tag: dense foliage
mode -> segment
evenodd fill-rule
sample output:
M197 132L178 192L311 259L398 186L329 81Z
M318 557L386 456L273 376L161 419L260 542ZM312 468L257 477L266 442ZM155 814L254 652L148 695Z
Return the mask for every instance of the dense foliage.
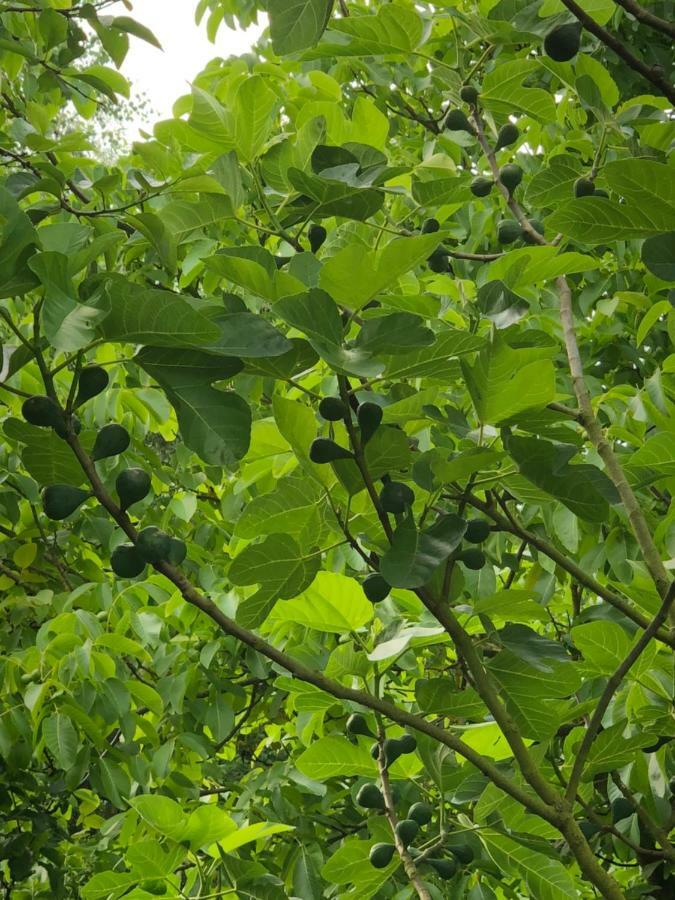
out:
M675 187L668 3L552 0L199 0L197 18L211 35L269 12L270 27L252 54L209 62L150 139L110 166L78 130L63 131L64 108L86 119L129 90L121 69L130 40L156 41L149 29L100 1L2 0L0 4L0 413L0 684L0 884L7 898L391 898L617 898L673 896L673 590L675 449ZM90 61L92 34L111 64Z

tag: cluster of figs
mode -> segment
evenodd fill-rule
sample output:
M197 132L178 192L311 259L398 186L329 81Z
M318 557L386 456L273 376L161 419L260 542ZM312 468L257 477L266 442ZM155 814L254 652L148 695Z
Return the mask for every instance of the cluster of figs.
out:
M580 49L582 25L578 22L559 25L550 30L544 39L544 52L556 62L567 62L574 58ZM544 237L544 225L538 218L528 219L529 229L514 219L504 219L497 224L497 237L500 244L507 245L522 239L527 244L538 243L534 232ZM476 129L463 109L458 107L449 109L443 121L444 129L450 131L464 131L475 137ZM510 162L499 169L499 181L512 196L523 180L523 169L518 165ZM513 145L519 140L520 134L518 127L513 122L508 122L499 129L494 147L494 152ZM438 274L452 274L450 256L441 245L428 258L427 263L431 271ZM575 182L574 191L576 197L593 196L608 196L605 191L597 189L590 178L582 177ZM495 184L495 180L479 174L471 183L470 190L478 198L487 198ZM466 84L460 90L460 99L475 112L479 102L479 91L473 84ZM424 221L421 228L422 233L433 233L441 229L437 219L429 218Z
M380 507L384 513L396 516L404 515L414 505L415 493L409 485L383 476L383 484L378 497ZM382 421L383 408L370 400L359 404L356 414L359 430L359 437L362 448L370 440ZM311 445L309 453L310 459L317 464L325 464L345 459L353 459L355 454L328 438L317 438ZM319 413L327 422L347 421L351 415L350 410L340 397L323 397L319 404ZM363 578L362 587L367 598L373 603L381 602L390 594L391 587L379 572L374 572ZM452 558L472 570L480 570L488 563L485 553L475 545L465 548L461 547L454 551ZM491 531L489 523L482 519L472 519L467 522L464 541L472 545L480 544L487 540Z
M40 395L27 398L22 407L23 417L29 424L52 429L62 439L67 440L69 434L78 435L82 429L80 419L74 411L107 388L110 379L104 368L94 365L85 367L79 372L77 390L71 412L67 414L54 398ZM186 548L184 542L170 536L156 526L149 526L139 531L135 543L123 543L115 548L111 556L111 567L118 577L133 578L143 573L147 564L154 564L165 561L178 566L185 560ZM43 490L43 506L46 516L55 521L63 521L93 496L93 492L68 484L53 484ZM115 483L120 509L123 513L147 496L151 488L151 477L142 468L133 467L122 470L118 475ZM130 435L124 427L116 423L111 423L98 430L89 458L96 462L124 453L130 445Z
M425 802L415 802L408 809L405 817L395 824L395 838L398 844L409 853L411 857L430 867L443 879L452 879L460 865L466 865L474 859L474 853L470 845L460 844L449 848L452 858L423 856L421 851L412 846L432 820L434 810ZM417 741L413 735L406 733L399 738L386 738L381 744L376 741L371 748L371 755L387 770L401 755L414 753L417 748ZM361 786L356 796L356 803L365 810L383 812L386 808L385 799L377 784L370 782ZM396 852L396 844L381 842L374 844L370 851L369 860L373 867L381 869L388 867ZM348 736L355 740L358 735L374 737L363 715L356 713L348 718L346 728Z

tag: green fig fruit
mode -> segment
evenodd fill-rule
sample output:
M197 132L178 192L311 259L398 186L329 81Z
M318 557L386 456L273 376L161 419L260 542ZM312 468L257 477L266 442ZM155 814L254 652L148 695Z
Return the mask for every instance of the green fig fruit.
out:
M312 224L308 230L308 237L310 244L311 252L315 254L317 253L327 239L327 231L322 225Z
M596 188L594 192L594 196L609 199L610 195L609 194L606 190L602 189L598 189Z
M450 846L447 848L456 860L462 865L468 865L475 857L474 851L470 845L466 844L458 844L454 846Z
M122 578L134 578L141 574L145 569L146 563L133 544L128 543L117 546L111 555L111 566L115 574Z
M151 479L150 475L140 468L130 468L121 472L116 479L116 488L118 496L120 500L120 508L125 511L134 504L141 501L148 495L151 485Z
M452 109L447 114L444 123L444 129L452 131L465 131L473 135L474 134L474 130L465 113L459 109Z
M400 740L394 738L389 739L385 739L382 746L385 766L387 769L404 753Z
M370 754L373 759L377 761L379 759L380 751L380 746L378 742L376 742L371 745L370 750Z
M595 195L595 184L589 178L581 177L574 182L574 194L576 198L580 198Z
M67 518L83 503L92 496L90 492L67 484L55 484L44 489L43 496L43 503L45 514L52 520L59 521Z
M54 424L54 431L61 439L66 440L69 431L76 435L78 435L81 431L81 422L78 416L72 413L68 416L64 416L59 423Z
M372 733L368 726L365 717L357 713L349 716L347 720L346 727L347 733L351 735L359 735L373 737Z
M521 226L514 220L507 219L499 222L497 226L497 233L498 239L501 244L510 244L521 237Z
M544 224L538 219L533 218L528 220L529 225L533 231L542 236L544 235ZM521 234L522 239L528 244L532 245L536 245L539 243L530 232L523 228Z
M169 891L166 883L160 879L145 880L139 885L144 891L153 895L154 896L164 896Z
M166 561L175 566L181 565L184 561L187 555L187 548L184 542L179 539L170 537L169 550Z
M580 829L588 841L600 831L600 827L588 820L582 820L579 824Z
M357 418L359 423L361 444L365 445L372 437L381 423L383 416L383 411L382 407L375 403L368 401L360 404L357 411Z
M521 182L523 177L523 172L521 167L515 164L507 164L500 169L499 173L500 181L506 188L512 194Z
M275 255L274 258L275 265L278 271L290 262L291 257L287 257Z
M460 91L460 98L466 103L474 106L477 102L479 95L477 88L472 85L464 85Z
M116 423L112 423L103 427L97 434L91 456L92 460L96 461L123 453L128 447L130 443L130 436L124 427Z
M505 147L510 146L516 142L520 135L519 129L514 124L509 122L500 128L497 137L497 141L495 147L495 152Z
M452 266L450 262L448 253L442 248L438 248L427 258L427 263L431 271L437 274L452 274L453 272Z
M483 542L489 537L491 529L489 523L482 519L473 519L468 521L466 531L463 538L468 542L478 544Z
M378 869L383 869L387 867L393 858L396 849L394 845L386 843L377 843L370 849L369 858L372 866Z
M487 562L485 554L480 550L476 548L468 548L458 554L457 559L465 565L469 570L479 570L483 568Z
M394 481L390 481L385 484L380 493L379 498L382 508L385 512L393 514L401 514L414 503L415 497L414 493L408 485Z
M136 548L140 556L148 563L157 563L163 560L167 560L171 549L170 540L170 536L156 526L148 526L139 533L137 541Z
M22 407L22 413L25 420L30 424L42 427L50 427L63 426L63 414L58 404L50 398L45 396L33 396L25 400Z
M320 415L327 421L338 421L347 418L349 412L346 406L340 398L334 397L325 397L320 401L319 408Z
M472 181L470 187L471 192L477 197L484 197L490 194L494 184L493 180L483 176L479 176Z
M573 59L580 49L582 26L578 21L558 26L549 31L544 40L544 52L552 59L559 62L565 62Z
M616 823L634 814L635 808L626 797L621 796L614 800L611 805L611 810L612 822Z
M379 788L373 783L367 783L360 788L356 796L356 801L359 806L366 809L376 809L383 810L385 806L384 798Z
M352 459L351 452L341 447L335 442L329 439L319 438L313 441L309 451L309 457L312 462L319 464L325 464L342 459Z
M421 229L421 234L437 233L440 229L440 225L437 219L433 218L427 218L423 223Z
M76 393L75 407L78 407L104 391L107 387L109 383L109 377L107 371L99 366L93 365L82 368L79 374L77 394Z
M396 835L405 849L415 840L419 833L420 829L419 824L413 819L407 819L399 820L395 829Z
M408 818L413 819L422 827L426 826L432 820L433 814L432 808L427 804L423 802L417 802L410 807L408 811Z
M436 872L439 876L445 880L451 879L455 874L457 870L457 866L454 860L432 858L428 858L426 861Z
M377 603L383 601L389 595L391 588L384 578L378 573L371 573L364 578L362 585L363 590L368 600L373 603Z
M415 752L417 748L417 740L413 735L405 733L399 739L399 744L402 754L409 754Z

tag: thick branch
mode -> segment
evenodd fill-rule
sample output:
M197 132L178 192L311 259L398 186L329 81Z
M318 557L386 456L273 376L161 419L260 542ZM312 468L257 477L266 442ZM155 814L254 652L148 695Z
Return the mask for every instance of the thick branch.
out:
M615 693L618 689L627 673L648 645L660 627L665 622L675 597L675 585L672 585L657 614L626 657L608 679L605 689L594 711L575 759L566 794L566 799L570 802L575 798L585 764L593 742L600 728L605 713Z
M631 53L618 38L601 26L573 0L562 0L563 5L572 12L587 30L593 34L603 43L610 48L630 67L653 85L675 105L675 88L665 77L660 68L650 67Z
M557 281L560 299L560 312L565 343L573 386L585 428L591 441L605 464L608 473L618 492L638 543L645 563L660 596L665 599L668 595L672 583L663 563L637 499L613 450L595 416L589 391L585 382L574 322L571 290L566 279L561 276Z
M409 881L415 890L420 900L431 900L431 895L421 880L415 863L396 832L398 821L395 809L390 782L382 747L383 733L380 737L380 752L378 758L378 765L385 807L385 814L391 829L394 843Z
M614 0L615 3L620 6L640 22L664 34L672 39L675 39L675 24L660 18L643 7L634 0Z
M554 824L558 821L555 811L507 777L500 769L453 734L387 701L360 690L349 688L304 665L278 649L253 632L249 631L224 614L214 602L202 595L179 569L166 562L160 562L154 567L176 586L185 600L203 612L216 623L223 632L235 638L285 669L301 680L311 684L339 699L349 700L374 711L401 725L428 735L469 761L498 787L530 811ZM137 540L137 532L125 513L121 511L106 491L92 462L75 435L69 434L68 442L88 478L95 496L133 543Z
M554 546L535 533L527 529L511 515L507 518L503 516L490 504L470 494L466 503L487 515L503 530L518 536L543 553L571 575L574 580L588 589L618 610L641 628L646 629L649 625L649 620L638 611L632 608L626 600L596 580ZM675 649L675 636L662 629L655 635L657 639Z

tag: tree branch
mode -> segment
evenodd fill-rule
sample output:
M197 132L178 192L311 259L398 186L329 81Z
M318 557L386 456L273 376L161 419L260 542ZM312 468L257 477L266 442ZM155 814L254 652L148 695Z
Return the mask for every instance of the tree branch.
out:
M665 77L660 68L650 67L632 54L617 37L600 25L573 0L562 0L563 5L572 12L587 30L593 34L603 43L610 48L631 68L652 84L675 105L675 88Z
M407 849L403 844L396 831L398 820L393 799L392 792L382 746L384 739L384 733L382 729L379 736L380 751L378 757L378 765L385 807L385 814L391 829L394 843L409 881L415 890L420 900L432 900L431 895L421 880L416 865Z
M620 497L638 543L646 566L661 598L665 599L669 594L672 582L663 563L637 499L613 450L595 416L589 391L585 382L574 322L571 290L565 276L556 279L560 298L560 314L572 381L584 426L590 439L603 461Z
M675 583L669 591L660 608L647 628L639 638L629 653L608 679L607 684L589 722L573 766L566 793L566 798L569 803L575 798L588 754L600 728L605 713L616 691L621 684L625 676L647 646L667 617L672 604L675 599Z
M634 0L614 0L615 3L620 6L640 22L660 32L675 40L675 26L670 22L660 18L643 7Z
M641 628L646 629L649 625L649 620L629 605L627 601L591 576L554 546L538 535L528 530L511 514L507 518L496 511L492 505L470 494L467 498L467 503L487 515L503 530L522 538L552 560L571 575L575 581L587 588L619 611ZM675 635L660 629L655 636L658 640L675 649Z
M257 634L246 629L224 614L214 602L201 594L178 568L166 562L159 562L153 567L168 579L179 590L185 601L200 610L213 620L224 633L233 637L290 672L299 679L315 686L337 698L351 701L374 711L401 725L428 735L469 761L498 787L530 811L555 825L558 818L553 809L506 776L492 761L483 756L450 732L365 691L349 688L304 665L267 642ZM131 521L108 494L96 471L94 464L72 432L67 435L67 440L91 485L94 495L132 542L136 543L138 534Z

